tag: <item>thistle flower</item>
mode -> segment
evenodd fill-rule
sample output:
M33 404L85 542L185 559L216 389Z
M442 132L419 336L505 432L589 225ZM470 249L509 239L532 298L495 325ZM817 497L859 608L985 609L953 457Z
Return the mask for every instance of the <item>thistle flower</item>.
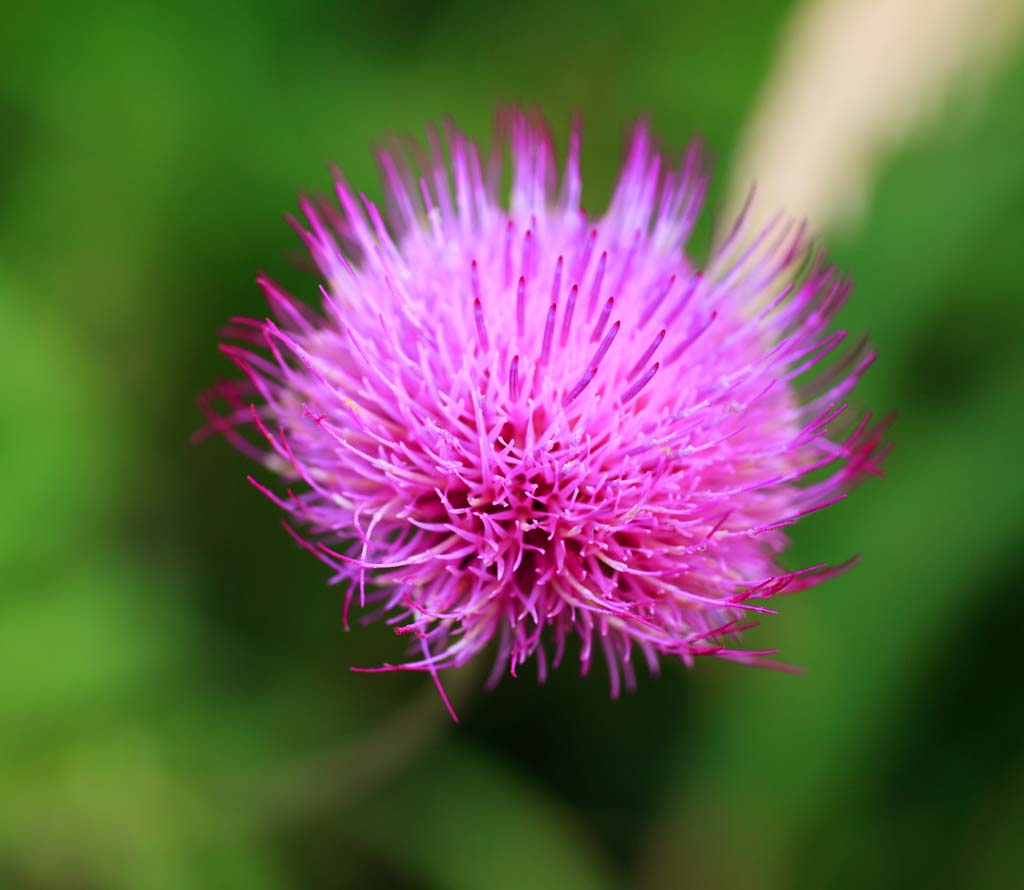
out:
M843 497L851 481L877 469L883 451L880 426L845 421L845 399L874 356L862 341L846 348L846 333L828 328L851 288L810 249L803 228L779 219L751 234L741 218L700 272L683 251L706 192L699 146L691 145L677 170L667 170L643 124L636 128L609 208L593 219L580 208L580 130L574 125L560 181L551 138L542 122L514 110L499 113L494 150L484 162L476 145L451 126L428 130L428 148L389 149L380 156L388 207L385 214L337 175L338 208L302 201L304 223L292 221L323 277L321 309L314 311L260 276L272 313L266 320L233 318L222 349L246 376L214 388L201 402L216 431L285 481L283 493L251 482L292 518L284 527L345 584L345 624L353 600L413 640L408 662L370 670L414 670L436 672L464 665L494 643L493 682L535 657L540 681L562 661L569 637L577 637L584 675L600 649L609 670L612 695L635 685L635 661L656 672L662 655L688 664L704 653L751 664L771 653L734 648L750 614L771 611L763 601L820 582L843 567L784 570L785 526Z

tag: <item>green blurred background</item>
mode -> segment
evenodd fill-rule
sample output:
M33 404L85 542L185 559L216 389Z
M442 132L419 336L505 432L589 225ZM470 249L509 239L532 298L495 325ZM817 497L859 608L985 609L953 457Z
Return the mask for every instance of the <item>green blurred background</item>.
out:
M858 282L843 325L870 333L881 354L860 392L866 406L899 414L887 476L797 530L792 565L865 554L860 568L792 600L749 639L807 668L797 677L704 660L692 673L675 664L633 696L611 703L602 671L583 681L567 666L542 688L528 675L481 695L476 675L450 679L464 722L452 726L422 675L355 676L347 667L398 658L402 645L383 625L342 633L340 591L325 586L325 570L281 533L275 509L244 482L251 467L224 443L186 444L201 419L194 395L229 369L215 351L215 329L230 315L263 311L254 276L261 268L315 300L315 282L294 268L299 244L282 219L300 190L329 188L328 161L338 161L356 186L378 195L371 142L451 113L472 134L486 138L495 104L512 99L541 107L563 140L572 110L585 113L584 201L595 208L609 195L625 124L645 111L667 144L677 149L699 129L717 159L711 207L723 200L732 156L793 5L780 0L646 5L630 12L578 2L557 4L273 2L108 3L9 6L0 36L0 468L0 888L569 888L1008 887L1021 878L1024 829L1024 756L1020 674L1023 354L1024 53L1003 64L983 98L954 91L943 112L885 163L862 221L829 237L831 254Z

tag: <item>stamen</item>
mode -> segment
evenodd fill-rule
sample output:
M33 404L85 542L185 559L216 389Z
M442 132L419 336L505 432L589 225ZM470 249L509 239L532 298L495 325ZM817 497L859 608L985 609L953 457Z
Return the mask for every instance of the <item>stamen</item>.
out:
M520 384L518 372L519 360L519 356L517 353L513 358L510 364L509 375L509 389L510 397L513 402L517 401L520 394Z
M572 389L567 392L563 398L563 404L567 405L579 395L593 379L599 368L600 363L610 347L621 327L621 321L616 321L607 334L595 353L588 367L587 371Z
M563 397L563 405L568 405L578 397L595 377L598 370L597 366L591 366L583 376Z
M702 283L704 276L703 272L698 271L694 274L689 286L682 295L672 310L668 314L673 317L678 317L685 309Z
M541 364L546 364L550 357L551 347L557 309L557 305L553 302L549 308L543 338L541 354L539 360Z
M676 347L666 360L666 364L676 361L710 326L717 316L717 310L711 312L706 322L699 327L693 334Z
M527 229L524 236L522 248L521 261L521 273L522 277L530 277L532 270L532 256L533 248L532 229Z
M621 321L616 321L608 332L595 354L592 361L592 365L597 366L607 352L620 329L621 325Z
M633 384L622 394L621 399L623 404L629 401L639 393L654 376L660 367L660 363L654 363L642 377Z
M510 218L507 223L504 256L504 280L506 287L511 283L512 275L512 243L514 231L514 221Z
M673 274L668 278L657 292L653 298L649 300L641 315L638 326L643 327L652 317L670 292L676 280L676 275Z
M478 272L477 262L474 258L471 263L471 283L473 295L477 302L480 302L481 296L479 275Z
M605 306L590 338L590 342L595 342L600 338L605 326L607 323L614 306L614 297L610 297L606 302Z
M474 312L478 337L481 345L484 351L488 351L490 348L488 335L486 329L481 300L478 298L474 300Z
M627 376L627 380L631 380L638 373L641 368L645 366L666 336L666 330L662 329L655 338L651 345L647 349L629 372Z
M557 302L559 295L561 279L563 267L563 257L559 256L557 260L554 275L551 294L551 300L553 303Z
M595 246L598 235L598 231L595 227L590 233L584 244L583 249L578 259L572 272L572 276L576 281L580 281L589 264L590 259Z
M607 261L607 252L603 252L599 260L591 290L588 306L588 320L595 310L599 296L605 272Z
M525 331L525 277L521 276L519 279L517 289L517 305L516 309L517 329L518 337L523 338Z
M578 286L574 284L571 288L567 303L560 336L560 346L564 348L567 344L570 327L573 315L578 292Z
M627 255L622 267L618 283L615 291L621 293L631 271L634 259L642 238L642 231L638 228L634 234L633 242Z

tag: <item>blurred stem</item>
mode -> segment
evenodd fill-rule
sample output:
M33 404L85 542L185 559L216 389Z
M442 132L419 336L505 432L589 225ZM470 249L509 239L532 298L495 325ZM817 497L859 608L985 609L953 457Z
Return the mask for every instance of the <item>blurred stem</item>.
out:
M884 163L924 123L940 114L950 93L968 88L979 94L1012 52L1024 23L1024 7L1019 0L886 0L807 0L794 7L773 67L765 82L737 152L730 205L737 211L756 180L759 197L753 209L754 221L764 223L777 208L784 208L792 218L806 217L814 230L828 229L836 222L855 223L865 208Z

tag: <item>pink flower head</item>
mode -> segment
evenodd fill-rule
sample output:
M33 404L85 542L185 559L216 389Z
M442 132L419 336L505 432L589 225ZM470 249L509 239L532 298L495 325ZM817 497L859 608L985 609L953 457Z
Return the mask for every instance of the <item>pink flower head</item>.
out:
M560 178L550 135L542 122L514 110L499 114L494 152L484 162L476 144L451 126L429 131L427 148L381 154L387 213L337 178L338 207L302 202L305 223L294 224L322 275L322 304L316 312L261 276L272 317L233 320L222 348L246 377L214 388L203 401L210 426L285 481L283 493L252 483L291 517L290 534L346 583L345 617L353 600L413 640L408 662L374 669L438 671L464 665L494 643L494 680L535 656L540 680L562 660L568 637L578 637L583 674L600 650L610 672L612 695L634 685L638 657L655 673L661 655L691 663L703 653L752 664L769 652L734 649L736 637L773 596L814 585L839 569L820 566L789 572L777 560L787 544L786 525L843 497L851 481L877 469L883 452L880 427L846 420L844 400L873 358L863 340L847 347L845 332L828 329L851 287L809 250L803 228L780 220L749 234L741 218L700 272L683 251L706 192L698 145L691 145L677 170L662 161L645 126L637 126L609 208L594 219L580 207L579 128L574 127Z

